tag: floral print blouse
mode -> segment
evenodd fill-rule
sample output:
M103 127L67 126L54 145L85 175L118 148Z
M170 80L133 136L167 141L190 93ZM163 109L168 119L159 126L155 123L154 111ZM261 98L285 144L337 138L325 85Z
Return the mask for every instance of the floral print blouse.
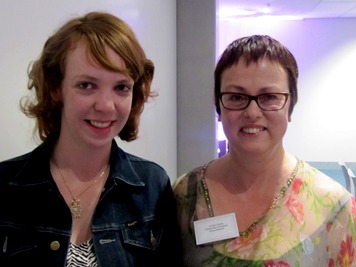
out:
M284 195L274 207L253 229L248 236L240 236L236 238L196 246L193 222L202 218L197 218L197 213L202 214L198 209L208 209L201 180L204 178L203 166L198 168L177 179L174 184L174 189L178 204L178 210L183 239L185 267L233 267L237 266L262 267L337 267L356 266L355 250L356 244L356 201L340 184L303 161L301 161L295 177Z

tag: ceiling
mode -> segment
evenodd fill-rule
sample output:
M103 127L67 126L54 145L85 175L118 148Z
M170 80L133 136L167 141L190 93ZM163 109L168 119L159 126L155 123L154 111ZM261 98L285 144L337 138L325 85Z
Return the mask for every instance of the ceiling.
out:
M293 17L301 19L308 18L345 18L356 17L356 0L216 0L218 5L219 14L217 15L221 18L240 18L249 17L270 16Z

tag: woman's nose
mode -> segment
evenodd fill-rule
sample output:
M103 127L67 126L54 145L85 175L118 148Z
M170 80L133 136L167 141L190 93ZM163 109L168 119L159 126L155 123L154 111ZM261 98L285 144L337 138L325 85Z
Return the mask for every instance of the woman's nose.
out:
M255 100L252 100L249 104L244 111L244 115L249 118L256 118L262 115L262 111Z
M96 95L95 104L94 106L95 110L103 112L106 112L111 111L115 109L114 97L112 96L111 92L103 91Z

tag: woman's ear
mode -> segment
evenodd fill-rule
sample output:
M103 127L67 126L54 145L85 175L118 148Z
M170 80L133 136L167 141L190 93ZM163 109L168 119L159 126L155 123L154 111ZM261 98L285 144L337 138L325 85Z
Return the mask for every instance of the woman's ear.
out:
M56 102L62 102L62 93L61 88L58 88L56 89L52 91L51 90L51 95L52 99Z

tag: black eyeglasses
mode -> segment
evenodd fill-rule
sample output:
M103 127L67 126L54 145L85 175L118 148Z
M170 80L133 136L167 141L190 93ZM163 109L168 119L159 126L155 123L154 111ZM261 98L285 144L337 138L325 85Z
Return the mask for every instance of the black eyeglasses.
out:
M230 110L242 110L247 108L252 100L256 101L259 108L265 111L274 111L278 110L283 109L288 99L291 94L289 93L265 93L254 96L249 95L245 94L228 92L223 92L218 94L218 96L224 108Z

